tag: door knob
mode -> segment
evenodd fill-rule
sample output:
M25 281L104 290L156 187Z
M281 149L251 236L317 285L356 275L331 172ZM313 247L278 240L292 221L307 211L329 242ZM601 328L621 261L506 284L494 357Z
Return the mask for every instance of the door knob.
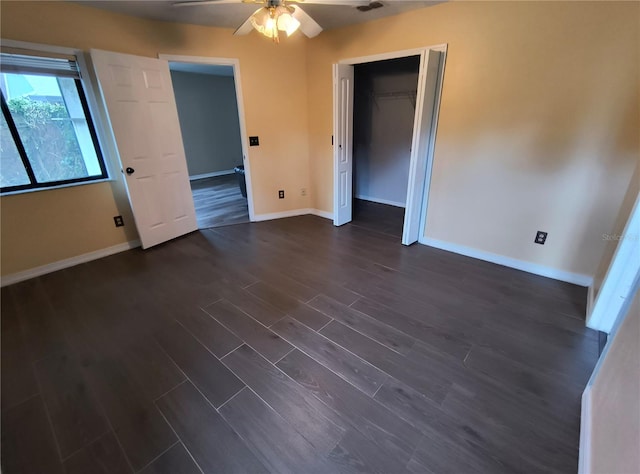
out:
M127 167L125 171L129 175L133 174L136 171L133 168L129 167Z

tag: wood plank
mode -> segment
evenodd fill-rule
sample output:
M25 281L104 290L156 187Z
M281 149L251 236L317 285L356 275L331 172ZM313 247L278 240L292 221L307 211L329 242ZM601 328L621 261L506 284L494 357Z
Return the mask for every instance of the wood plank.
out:
M172 447L140 472L140 474L201 474L202 472L191 457L181 442L178 442Z
M316 396L320 400L339 414L343 420L349 423L350 427L357 430L368 439L375 443L377 447L392 457L404 462L408 461L420 437L419 431L393 414L381 405L329 370L300 351L296 350L275 364L285 373Z
M274 363L294 348L279 336L268 328L259 323L230 303L224 300L206 307L205 311L227 328L247 344L270 361Z
M377 473L382 474L404 472L404 462L400 461L396 458L388 455L385 451L381 450L376 444L365 437L357 430L351 428L342 438L339 443L329 455L329 459L339 467L340 472L369 473Z
M385 373L329 340L296 321L288 317L272 326L273 330L299 349L368 395L372 396L387 378Z
M198 465L205 474L214 473L250 473L269 472L241 439L190 382L186 382L159 399L156 403Z
M259 282L247 288L250 293L276 307L290 316L311 328L316 330L328 323L331 319L325 315L311 308L305 304L271 286L264 282Z
M66 474L129 474L133 472L113 433L109 432L88 445L65 460L64 465Z
M135 382L130 379L121 363L113 359L106 359L94 363L87 368L88 376L100 402L126 455L134 470L138 470L145 466L177 441L175 435L156 408L147 398Z
M423 360L413 355L405 357L358 333L336 321L322 329L321 334L343 347L347 347L352 352L386 373L412 387L431 399L438 402L444 398L451 384L447 378L447 374L437 373Z
M330 472L330 468L320 455L313 448L310 443L273 410L249 390L245 389L221 408L220 413L224 418L242 438L261 462L265 466L272 472L288 472L323 473Z
M6 474L18 473L23 474L39 474L43 473L62 474L63 470L53 433L47 418L43 401L40 396L36 396L6 411L2 417L2 471Z
M333 450L344 432L343 425L333 411L327 407L276 367L245 344L225 357L222 362L228 367L285 420L295 429L320 453L327 454Z
M258 298L244 289L233 288L228 285L221 285L219 292L225 299L262 324L268 327L283 318L286 314L277 308Z
M322 294L310 301L309 305L356 331L384 345L390 349L401 354L406 355L414 344L415 340L407 335L360 312L341 304L334 300L323 295Z
M190 182L198 226L199 229L249 222L247 199L243 197L240 191L236 174L232 174L195 180Z
M130 378L136 381L151 402L185 380L185 376L151 336L145 335L136 338L125 344L122 350L118 351L118 355Z
M2 310L0 338L2 386L2 394L1 398L2 412L23 402L39 393L35 376L22 335L17 315L13 302L13 296L8 287L3 287L2 292Z
M207 313L203 309L192 307L177 315L177 320L204 346L219 359L241 345L242 341L214 319Z
M155 337L166 352L187 376L190 380L203 394L213 406L218 407L228 400L243 388L244 384L215 357L179 324L175 323L163 331L156 333Z
M436 349L452 355L463 360L472 345L470 341L473 337L467 328L461 326L459 331L454 327L455 323L449 322L440 324L432 318L428 320L417 320L375 302L367 298L361 298L353 304L352 308L393 327Z
M322 455L326 455L335 436L324 436L337 426L344 434L330 452L332 471L417 469L421 472L454 470L529 472L575 471L578 451L581 391L598 358L598 335L584 327L585 289L425 246L400 246L396 237L351 225L334 228L329 221L311 215L226 227L191 234L151 249L127 251L2 289L2 409L3 472L13 460L11 431L36 429L37 423L15 426L6 415L39 394L32 363L49 356L72 353L110 423L117 441L139 470L177 450L176 438L152 400L186 377L151 337L179 321L189 337L181 352L200 347L195 363L205 365L235 348L243 340L211 317L190 319L200 307L225 299L262 327L280 324L285 316L298 324L316 354L339 359L344 352L364 359L387 378L371 398L310 357L292 378L261 358L240 362L256 394ZM303 302L318 292L351 308L332 318ZM399 334L416 340L411 347L391 348ZM23 443L34 453L32 441L40 439L34 431ZM330 336L337 352L327 352L326 336ZM308 375L306 365L322 374ZM361 313L373 319L350 318ZM25 467L39 463L27 458ZM366 320L375 326L356 326ZM54 462L60 456L54 443ZM295 359L294 352L282 360ZM203 378L212 376L203 368Z
M56 437L63 460L108 431L108 426L100 412L99 406L86 384L79 364L67 353L59 353L38 361L35 365L35 370L42 392L42 397L45 403Z
M63 333L57 322L52 308L42 287L41 280L37 278L15 284L10 287L17 301L16 308L21 327L24 342L32 362L52 354L66 349Z

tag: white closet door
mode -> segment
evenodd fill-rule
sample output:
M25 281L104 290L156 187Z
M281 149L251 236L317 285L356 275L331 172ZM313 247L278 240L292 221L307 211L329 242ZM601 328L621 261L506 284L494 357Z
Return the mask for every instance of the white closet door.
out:
M353 148L352 144L353 138L353 112L354 102L353 98L354 84L354 67L350 65L334 64L334 164L334 225L339 226L352 221L352 214Z
M416 99L416 109L414 121L412 145L409 174L407 196L402 239L403 245L409 245L419 240L420 220L425 194L429 191L426 187L426 174L429 150L431 144L434 119L434 108L436 101L436 87L438 78L440 61L442 53L430 50L422 54L418 82L418 95Z

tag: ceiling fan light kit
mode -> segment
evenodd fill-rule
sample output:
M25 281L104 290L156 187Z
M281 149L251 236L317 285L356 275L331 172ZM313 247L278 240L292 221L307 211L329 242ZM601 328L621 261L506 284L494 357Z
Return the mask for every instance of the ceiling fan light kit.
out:
M312 38L318 35L323 29L315 20L300 7L299 3L326 5L350 6L364 12L379 8L384 6L384 2L373 0L187 0L173 3L173 7L190 7L208 5L216 5L244 3L264 5L257 10L235 31L234 35L247 35L254 29L263 35L272 39L275 43L279 42L280 31L284 31L288 37L299 29L305 36ZM288 4L294 2L296 6ZM411 2L415 0L403 0Z
M279 42L279 31L284 31L289 36L299 29L300 23L293 15L294 11L293 8L287 6L283 3L277 6L269 5L256 11L250 18L251 24L255 30L267 37L273 39L274 42Z

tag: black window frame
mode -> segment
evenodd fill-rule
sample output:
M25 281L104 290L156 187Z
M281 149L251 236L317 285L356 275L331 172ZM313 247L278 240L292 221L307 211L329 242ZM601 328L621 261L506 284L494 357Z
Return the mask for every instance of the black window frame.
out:
M29 184L0 187L0 195L32 190L41 190L82 183L87 183L109 179L108 171L106 165L99 142L92 117L85 94L81 79L73 77L78 94L89 130L100 168L102 174L78 178L63 180L42 182L38 182L21 139L13 118L9 109L3 92L0 90L2 114L3 114L17 149L30 182ZM57 77L52 74L42 74L49 77Z

